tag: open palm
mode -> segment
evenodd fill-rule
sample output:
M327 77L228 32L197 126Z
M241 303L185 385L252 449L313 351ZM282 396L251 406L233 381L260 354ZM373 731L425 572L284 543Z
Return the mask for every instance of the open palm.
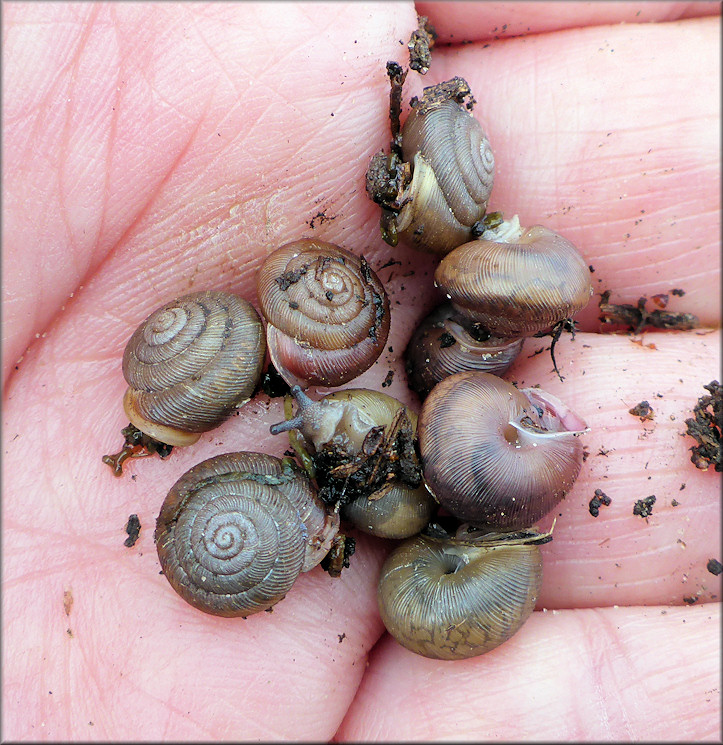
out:
M224 4L8 4L4 5L3 414L3 739L720 739L719 604L721 581L706 570L707 559L720 557L720 475L691 465L684 421L707 383L719 375L720 34L717 4L419 4L442 35L426 80L410 72L405 98L455 74L467 79L478 102L475 111L493 146L498 170L490 208L556 229L574 242L592 267L594 288L623 303L682 287L668 307L698 314L702 329L637 336L601 334L595 299L579 316L581 333L561 341L556 352L564 383L554 374L544 340L529 340L507 379L547 388L586 418L588 457L575 487L560 507L553 542L544 547L545 579L538 611L509 643L480 658L451 663L416 657L385 634L376 605L377 572L392 543L360 536L351 568L335 581L318 569L302 577L274 611L243 620L210 617L182 603L161 575L152 537L155 518L169 486L189 467L217 453L249 449L281 455L288 442L267 432L283 415L281 402L260 395L191 449L128 463L119 480L100 461L120 444L123 347L133 329L150 311L172 297L199 289L229 289L256 303L255 274L265 255L287 241L311 235L365 255L387 287L393 307L389 351L354 384L379 389L390 368L396 374L387 392L415 406L399 357L416 323L437 301L432 288L433 258L383 244L378 231L379 210L363 192L369 156L388 144L386 60L407 61L405 44L417 22L413 4ZM135 548L123 547L128 514L138 513L143 527ZM598 487L613 499L595 520L586 507ZM632 515L634 501L655 494L658 500L648 520ZM627 409L649 399L656 417L643 423Z

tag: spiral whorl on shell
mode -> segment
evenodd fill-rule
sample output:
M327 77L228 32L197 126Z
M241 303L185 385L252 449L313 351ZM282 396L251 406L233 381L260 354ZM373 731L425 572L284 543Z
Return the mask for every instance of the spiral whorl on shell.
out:
M485 214L494 179L494 157L489 143L479 123L470 113L473 103L468 84L461 78L456 78L425 88L421 99L413 98L410 103L412 110L399 134L394 134L399 128L398 111L389 110L393 136L390 156L381 151L372 156L366 175L367 195L383 209L380 224L383 240L395 247L400 239L421 250L443 255L475 237L478 223ZM396 91L392 83L392 97L401 96L401 89Z
M258 282L258 296L262 311L267 321L267 336L270 356L276 368L288 384L338 386L358 376L372 365L383 349L388 335L390 321L389 302L381 282L365 260L335 245L308 239L303 239L283 246L270 254L259 271Z
M484 216L492 188L494 176L494 159L490 145L478 121L455 100L446 100L436 105L414 108L402 129L402 148L404 160L412 164L412 180L403 198L409 202L401 210L396 221L396 231L417 248L435 253L444 254L472 238L472 226Z
M163 573L179 595L194 607L211 614L222 616L246 616L269 608L284 597L300 573L316 566L327 553L340 525L338 515L330 514L314 494L305 474L289 462L259 453L240 452L220 455L202 462L185 473L169 491L157 520L155 540Z
M186 295L166 304L152 313L133 334L124 351L122 369L129 386L124 398L124 407L133 425L156 440L172 445L186 445L196 441L201 433L220 425L236 408L250 398L259 378L266 348L262 324L254 308L246 301L230 293L214 291L204 291Z

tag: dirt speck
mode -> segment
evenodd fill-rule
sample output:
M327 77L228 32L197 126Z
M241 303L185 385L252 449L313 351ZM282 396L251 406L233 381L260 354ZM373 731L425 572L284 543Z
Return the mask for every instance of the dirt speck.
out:
M137 514L134 513L129 516L125 527L125 531L128 536L124 542L124 546L129 547L133 547L138 539L141 527L141 524Z
M636 501L633 508L633 515L639 516L645 518L652 514L653 506L657 500L654 494L643 499Z

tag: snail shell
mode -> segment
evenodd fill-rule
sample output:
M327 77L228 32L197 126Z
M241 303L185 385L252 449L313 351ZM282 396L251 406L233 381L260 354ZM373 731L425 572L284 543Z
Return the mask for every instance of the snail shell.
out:
M492 650L517 632L533 611L542 583L542 561L540 549L535 542L537 534L533 531L522 537L496 534L478 541L438 540L422 535L414 537L396 548L384 562L378 587L378 602L382 619L387 629L398 642L415 653L431 658L450 660L469 658Z
M258 274L258 294L262 312L268 322L267 337L270 355L275 368L290 385L309 385L338 386L358 376L374 363L383 349L388 335L390 320L389 301L382 284L365 260L337 246L315 240L303 239L281 247L268 256Z
M325 501L342 500L341 515L344 520L366 533L386 538L404 538L419 532L428 522L435 503L421 482L421 475L412 442L418 417L396 399L376 391L364 389L347 389L329 394L316 402L294 387L298 408L295 418L271 427L272 434L298 429L309 450L315 454L316 477L322 487L320 494ZM392 431L401 420L405 416L408 430L400 434L405 440L401 446ZM383 452L386 441L380 438L380 428L384 428L384 434L392 450L389 455ZM398 469L400 478L392 480ZM364 479L372 473L371 481Z
M465 372L450 376L437 385L425 400L419 418L418 431L425 481L439 503L457 517L477 525L487 524L506 531L531 526L556 506L575 481L582 463L582 445L578 437L586 428L585 422L555 397L538 389L519 390L507 382L487 373Z
M520 352L523 342L523 338L493 337L456 312L451 303L443 303L432 311L419 325L412 336L405 352L406 364L409 386L424 398L437 383L456 372L475 370L500 376L507 370Z
M203 433L220 425L239 406L250 398L259 380L266 349L262 323L254 308L244 300L227 292L205 291L185 295L155 310L132 335L124 351L122 367L128 386L123 403L126 414L134 426L156 440L174 446L191 445Z
M339 526L339 516L329 513L315 495L305 474L289 461L258 453L238 452L216 456L200 463L181 476L166 497L157 520L155 540L163 573L179 595L193 606L207 613L222 616L246 616L269 608L284 597L300 573L308 571L318 564L328 551Z
M494 237L491 232L484 233L483 238L461 245L441 261L435 273L435 283L448 297L460 313L483 325L495 336L515 336L530 335L542 331L575 314L587 305L592 294L589 268L573 244L557 233L539 225L517 231L505 241L496 239L488 240L487 236Z
M402 149L404 161L412 164L412 180L402 196L403 205L395 221L396 233L416 248L429 252L443 254L472 239L472 226L484 216L492 189L494 174L494 157L489 143L479 123L472 114L455 100L450 99L433 106L419 107L412 110L402 130Z

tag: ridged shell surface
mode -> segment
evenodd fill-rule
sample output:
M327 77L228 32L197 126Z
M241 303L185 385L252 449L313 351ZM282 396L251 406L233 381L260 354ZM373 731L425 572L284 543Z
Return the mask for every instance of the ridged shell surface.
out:
M241 452L220 455L202 462L185 473L169 491L157 520L155 540L163 573L177 593L192 606L211 614L225 616L245 616L270 608L286 595L301 571L307 571L318 563L328 551L338 527L338 516L329 515L313 493L308 479L303 472L269 455Z
M363 258L332 244L305 239L281 247L270 254L259 271L258 294L262 312L268 323L267 333L270 353L275 366L290 384L336 386L354 378L370 367L384 348L390 325L389 301L382 284Z
M435 273L435 283L461 313L484 325L491 333L502 336L530 335L546 329L558 322L575 314L587 305L592 293L589 268L573 244L562 236L541 226L534 226L526 231L518 241L511 243L475 240L458 247L441 261Z
M390 554L382 568L378 590L378 601L382 619L386 627L399 643L414 652L430 658L452 660L468 658L488 652L507 640L523 625L533 610L540 590L542 578L542 562L540 550L536 545L499 546L486 548L465 546L460 548L451 543L432 540L424 536L418 536L403 543Z
M405 196L410 201L401 211L397 219L397 231L416 247L426 251L443 254L471 239L471 227L484 216L492 188L494 176L494 157L489 143L479 123L468 111L453 100L447 100L421 113L416 109L412 111L402 130L402 146L404 160L413 166L412 181Z
M558 503L574 483L582 464L582 444L578 436L580 431L569 431L553 412L542 411L543 403L530 401L525 394L507 382L487 373L466 372L450 376L437 385L425 400L420 413L418 431L425 480L438 502L458 518L480 525L491 525L504 530L514 530L532 526ZM564 420L582 422L577 417Z
M419 325L412 336L405 351L406 369L410 387L424 398L439 381L457 372L474 370L501 375L508 369L519 353L523 343L523 338L492 337L482 340L473 337L451 303L443 303L432 311Z
M251 396L259 379L266 347L261 320L252 305L229 292L205 291L186 295L166 304L152 313L133 334L124 351L122 368L130 389L126 395L126 407L133 422L141 431L146 431L144 422L155 423L183 432L204 432L219 425L241 404Z

